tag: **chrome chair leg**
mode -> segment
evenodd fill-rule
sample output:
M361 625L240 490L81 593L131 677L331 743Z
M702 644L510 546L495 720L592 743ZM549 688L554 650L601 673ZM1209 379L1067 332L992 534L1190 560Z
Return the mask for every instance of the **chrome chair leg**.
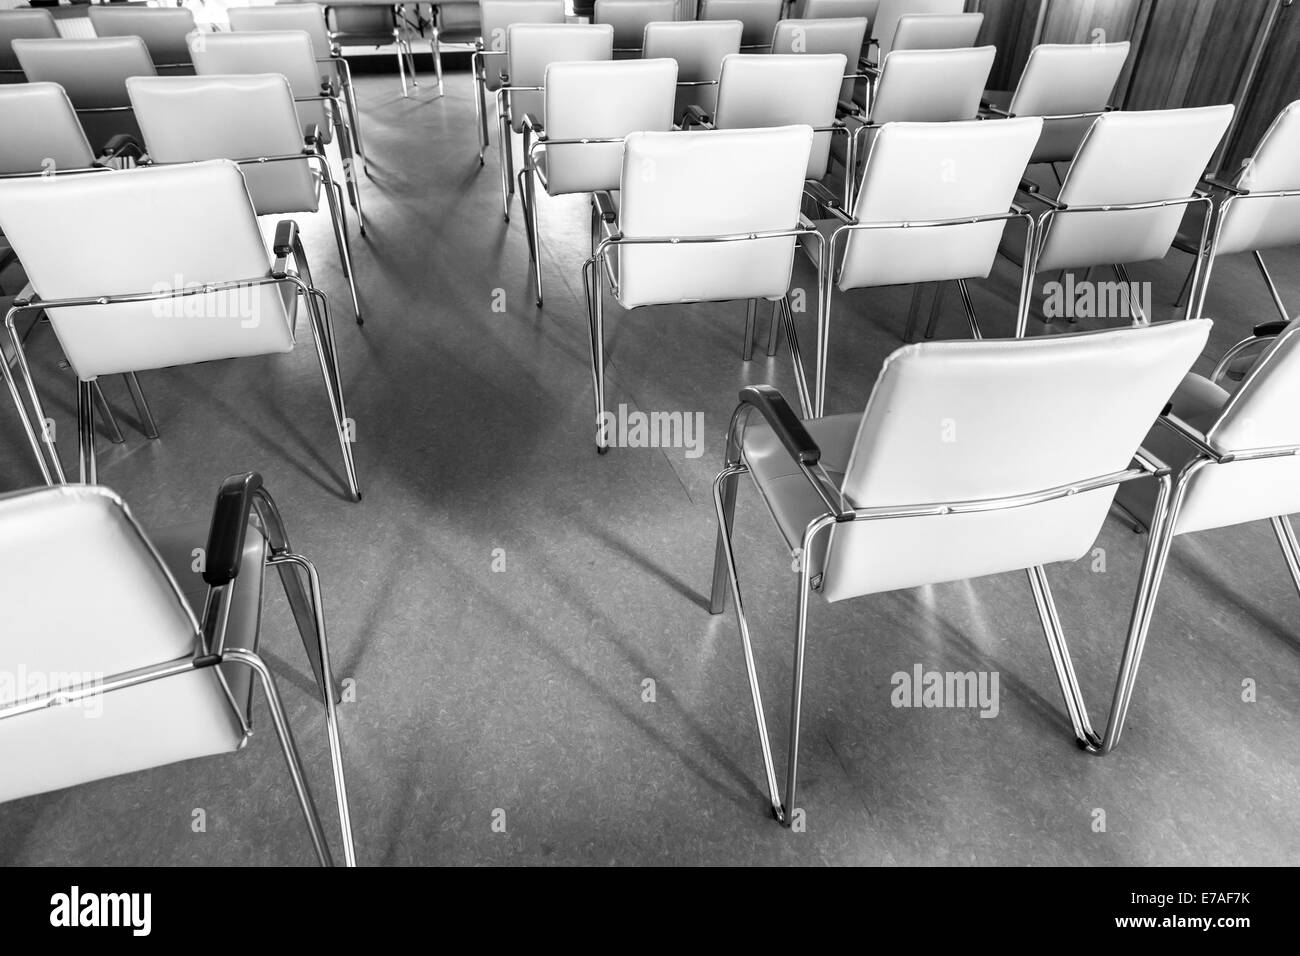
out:
M475 89L475 104L479 138L478 158L480 167L484 166L485 154L489 146L488 115L486 99L486 69L480 52L476 50L471 56L471 65L472 79Z
M983 338L967 283L965 279L959 279L957 283L973 339L978 340Z
M913 341L919 316L921 300L925 286L925 283L916 283L913 288L907 323L903 337L905 344Z
M1121 264L1115 264L1114 269L1125 291L1126 303L1135 326L1145 326L1150 324L1150 317L1146 315L1139 302L1132 295L1133 285L1130 280L1126 267Z
M399 74L402 91L402 97L405 98L409 97L406 75L406 65L403 55L400 34L396 27L393 31L393 40L399 67Z
M1251 253L1261 274L1280 317L1284 321L1289 322L1292 317L1277 288L1260 252L1256 250Z
M142 429L146 437L150 439L157 439L159 435L155 420L136 373L132 372L123 375L138 414Z
M79 479L82 484L97 484L97 470L94 428L94 382L78 380L77 410L79 453Z
M806 377L788 295L777 303L779 309L790 350L794 373L802 411L804 418L813 418L814 408ZM777 324L773 315L773 328Z
M1027 569L1038 612L1075 735L1078 740L1092 747L1100 747L1101 739L1092 729L1049 585L1045 570L1041 565Z
M53 429L48 426L49 419L40 400L22 344L21 339L13 325L9 325L8 329L15 356L35 421L40 424L41 439L48 457L49 467L57 481L48 483L67 484L66 475L59 457ZM29 437L32 438L31 423L25 422ZM15 401L17 397L16 386L12 385ZM5 373L7 379L10 374L6 366ZM42 466L43 475L47 470Z
M771 312L769 324L768 341L766 348L767 357L774 357L777 351L782 318L782 310L787 300L783 300L779 302L773 302Z
M431 27L430 45L434 63L436 81L437 97L444 97L443 72L440 54L440 48L438 32L436 27Z
M1288 516L1278 516L1270 519L1274 531L1284 555L1291 578L1298 592L1300 592L1300 547L1293 527Z
M332 327L327 313L319 309L314 296L309 298L308 305L313 327L313 335L335 425L335 429L344 461L347 483L352 500L360 502L361 496L351 447L352 441L342 394L341 377L333 344Z
M754 299L747 299L746 304L746 318L744 340L742 351L742 362L748 362L752 360L754 345L754 337L758 302Z
M596 257L592 257L584 266L584 281L587 297L597 437L596 442L598 455L608 453L608 436L605 429L605 364L603 298L603 263Z
M55 485L46 458L36 434L7 361L0 357L0 371L22 425L32 451L37 461L45 485ZM49 432L43 419L40 426L43 433Z
M336 60L342 89L344 103L348 113L349 125L352 130L357 153L364 173L368 177L370 176L367 163L359 107L357 106L356 95L349 63L340 55Z
M930 314L924 335L926 340L933 339L939 317L943 307L947 292L946 283L936 283L936 288Z
M499 95L498 126L498 139L503 210L503 219L509 222L510 197L513 193L512 179L513 173L513 145L511 141L510 120L504 104L504 97Z
M341 189L338 185L327 178L324 189L329 207L330 217L342 266L349 286L357 325L363 325L364 321L360 307L349 241L346 230Z
M518 178L530 258L533 266L536 290L536 303L539 308L543 303L543 298L540 256L540 242L537 201L535 185L536 177L531 162L519 171Z
M124 436L113 412L97 379L93 383L94 398L99 405L103 420L104 429L111 442L115 444L122 444L125 440Z

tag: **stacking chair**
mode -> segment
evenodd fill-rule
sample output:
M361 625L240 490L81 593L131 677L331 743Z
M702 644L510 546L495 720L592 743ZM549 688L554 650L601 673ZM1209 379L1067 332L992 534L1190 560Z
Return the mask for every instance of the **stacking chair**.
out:
M869 27L874 19L881 0L796 0L791 9L791 19L847 18L860 17L867 19Z
M471 68L476 87L476 107L479 124L479 163L483 166L485 154L489 146L487 93L495 95L502 85L508 57L508 43L507 27L517 23L540 23L561 24L565 22L565 0L480 0L482 35L478 48L471 58Z
M331 42L340 45L379 46L391 43L395 46L403 98L408 96L407 72L410 74L410 85L419 88L414 56L399 5L375 3L332 3L324 5ZM436 47L430 44L436 60Z
M1143 612L1149 621L1174 537L1268 519L1282 551L1293 583L1300 590L1300 548L1289 515L1300 511L1300 436L1294 408L1300 399L1300 321L1268 323L1257 329L1257 335L1230 350L1210 379L1190 372L1175 392L1167 412L1157 422L1143 445L1173 470L1173 495L1161 522L1162 506L1141 489L1126 489L1117 502L1151 532L1150 546L1156 553L1155 577ZM1222 374L1245 347L1263 343L1264 351L1234 391L1221 387Z
M713 485L719 529L710 612L722 614L728 584L735 604L773 816L789 827L796 798L808 607L813 591L829 602L1026 569L1076 738L1084 748L1099 754L1114 743L1128 706L1149 621L1139 613L1153 584L1154 554L1147 550L1105 736L1092 731L1044 568L1088 553L1102 527L1118 485L1156 479L1163 508L1171 478L1138 444L1208 339L1208 319L1143 328L1015 340L923 343L902 347L885 361L864 412L800 421L778 390L766 385L745 387L728 431L725 466ZM785 794L778 787L751 639L737 577L732 535L738 478L748 472L797 562L799 577ZM960 440L942 441L938 431L946 420L956 422ZM755 410L763 421L748 424Z
M333 180L318 129L301 126L288 80L280 74L232 76L142 77L127 80L131 101L142 130L150 162L161 166L229 158L240 166L257 216L319 212L321 191L325 193L342 268L350 290L357 323L362 321L348 237L342 187Z
M678 132L632 132L625 138L617 208L609 192L593 194L593 254L583 267L591 338L598 454L607 451L609 439L605 409L604 291L607 280L616 301L626 310L652 305L763 299L786 302L782 316L803 407L810 415L811 405L788 300L797 238L817 238L816 229L800 214L801 196L814 134L808 125L764 129L712 130L686 134ZM746 338L752 337L753 310L747 314Z
M673 116L680 119L689 107L697 106L710 115L716 106L717 88L722 60L727 56L739 52L744 26L739 20L716 21L653 22L646 26L642 54L646 58L672 57L678 64L678 89Z
M301 31L308 33L317 65L333 69L347 112L348 124L352 130L358 156L365 170L365 152L359 112L349 63L342 55L339 47L330 39L326 24L324 9L319 3L296 2L283 2L270 6L231 7L228 12L232 32Z
M128 77L156 75L154 66L144 42L138 36L82 39L18 39L13 41L13 49L29 81L57 83L63 87L76 111L91 145L98 152L119 136L139 137L139 129L130 108L125 82Z
M516 24L507 27L507 69L502 75L503 82L496 92L498 117L503 216L508 222L511 196L514 192L514 150L512 134L522 135L526 116L536 117L543 112L543 86L546 68L552 63L575 61L609 61L613 55L613 27L608 24Z
M1171 247L1187 208L1199 204L1209 211L1212 200L1196 186L1232 118L1234 107L1224 105L1182 109L1105 113L1094 120L1066 174L1056 199L1045 196L1032 184L1026 183L1025 204L1035 216L1034 252L1029 271L1031 290L1038 273L1110 266L1116 271L1132 321L1141 324L1151 321L1134 297L1126 264L1164 259ZM1208 251L1210 216L1205 216L1197 249L1193 287L1197 288ZM1195 315L1196 296L1188 297L1185 317ZM1002 250L1014 260L1019 252L1009 244Z
M359 231L364 237L366 230L358 183L353 166L357 150L352 128L345 121L345 114L340 102L338 75L323 75L319 69L309 34L304 31L267 31L203 35L193 51L195 67L199 76L259 75L278 72L286 77L292 90L299 117L305 128L314 127L319 133L322 146L336 139L341 161L342 181L346 184L350 202L357 213Z
M772 54L825 54L838 53L846 57L846 73L838 98L847 106L852 100L857 79L866 79L865 73L859 73L857 68L869 21L864 17L852 17L838 18L823 17L815 19L787 19L779 21L773 34Z
M785 0L699 0L698 20L740 20L744 25L741 42L741 52L766 52L770 50L773 32L783 10Z
M1300 99L1288 105L1272 122L1253 153L1233 176L1209 178L1205 183L1219 199L1211 244L1197 298L1196 312L1201 315L1213 265L1218 256L1247 252L1251 253L1281 319L1288 322L1292 313L1283 301L1260 251L1300 244ZM1173 245L1181 251L1196 254L1195 221L1180 232ZM1192 294L1189 289L1195 269L1194 263L1189 271L1183 294Z
M45 9L0 9L0 83L20 83L26 80L24 72L12 48L12 42L16 39L59 39L60 35L52 15Z
M209 525L188 525L148 534L116 493L99 486L44 488L0 496L0 533L7 545L0 553L0 665L6 672L47 676L0 695L0 747L8 770L0 781L0 803L186 760L242 750L253 733L253 689L260 683L318 861L329 866L333 860L276 682L259 649L266 569L277 569L316 678L323 706L346 865L356 865L321 589L315 567L290 547L278 509L255 472L223 481ZM203 572L191 570L200 547L206 557Z
M893 49L906 49L909 47L897 45L896 40L901 18L908 16L939 16L950 17L963 14L966 0L879 0L872 27L871 44L877 47L876 54L871 62L882 67L884 59ZM918 35L914 34L912 39L930 42L935 38L922 24ZM945 30L955 28L955 24L949 23L944 25ZM942 46L929 48L948 48Z
M89 18L96 35L100 37L122 37L137 36L142 39L159 74L190 74L194 73L190 50L189 37L196 29L193 13L185 7L151 7L109 4L88 7Z
M817 346L815 414L823 414L829 331L834 291L903 284L957 282L973 338L983 338L966 282L990 276L1008 219L1023 219L1027 231L1026 250L1032 247L1033 218L1014 203L1023 169L1041 131L1042 119L1030 117L998 123L975 121L951 123L890 123L875 136L851 216L838 207L834 196L822 196L831 219L817 223L825 239L827 268L822 276L821 313ZM1016 337L1023 337L1030 292L1028 270L1022 267L1016 322ZM910 339L916 316L916 297L906 338ZM927 338L933 333L933 314Z
M537 304L542 305L542 277L536 182L540 181L548 196L618 190L624 139L630 131L667 131L673 129L672 109L676 90L677 62L671 59L552 63L546 68L544 84L544 125L527 116L522 120L525 164L519 175L530 254L536 280Z
M433 17L431 39L434 52L434 62L439 96L443 95L443 72L441 53L444 47L449 45L470 53L476 51L482 32L482 22L478 2L461 2L457 0L432 3Z
M45 422L46 416L15 328L23 313L44 309L78 382L79 475L82 483L97 483L92 386L97 377L293 350L299 308L308 314L351 497L360 498L352 456L353 427L345 412L333 332L324 295L313 286L296 225L287 219L276 230L271 261L239 166L224 159L187 165L118 171L111 174L0 181L0 226L21 259L36 298L18 302L6 317L7 332L15 349L33 422ZM66 481L53 434L44 429L38 443L29 421L27 435L38 457L44 453L56 481Z
M648 24L658 22L673 22L676 18L677 0L595 0L593 23L607 23L614 28L614 54L616 58L641 56L644 42L645 31Z
M1040 116L1044 118L1042 137L1030 162L1053 164L1071 161L1094 119L1111 108L1108 104L1128 56L1130 44L1124 41L1104 44L1041 44L1032 50L1016 89L1009 93L987 92L983 104L991 116Z
M889 122L951 122L973 120L978 116L981 95L996 57L996 47L987 46L967 49L893 51L885 56L869 109L850 114L856 125L853 135L854 160L867 155L871 139L880 127ZM848 178L852 185L857 179L856 169L849 163L854 172Z

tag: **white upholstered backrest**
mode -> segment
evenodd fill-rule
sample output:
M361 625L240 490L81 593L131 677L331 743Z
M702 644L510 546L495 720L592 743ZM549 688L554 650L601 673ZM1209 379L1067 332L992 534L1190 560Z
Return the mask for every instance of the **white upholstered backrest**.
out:
M75 112L62 87L55 83L38 82L0 85L0 175L19 173L56 173L62 170L87 168L93 164L95 157Z
M810 126L674 133L635 132L626 138L621 181L620 231L627 237L681 237L728 235L787 230L797 227L805 173L813 136ZM622 246L619 251L619 301L627 308L650 304L780 297L788 291L794 252L794 238L776 238L750 241Z
M192 54L197 74L203 76L279 73L287 78L296 100L298 113L303 124L316 124L324 141L331 139L332 127L324 101L312 98L320 96L322 71L329 75L329 68L317 64L310 34L301 30L238 33L205 34L194 37Z
M6 771L0 775L0 802L178 760L237 749L244 737L239 717L217 679L215 668L111 693L103 698L4 717L6 706L60 689L100 684L110 676L191 656L197 648L198 624L176 584L120 500L105 488L65 486L0 496L0 643L0 758Z
M1225 212L1217 250L1221 255L1300 243L1300 197L1240 199L1230 204ZM1254 154L1245 162L1235 183L1240 189L1256 192L1300 190L1300 99L1286 106L1274 120L1262 138Z
M634 131L666 131L672 129L678 65L674 59L622 60L603 62L567 62L550 64L545 75L545 130L549 140L621 138ZM547 145L545 155L548 192L552 195L619 189L624 144L618 143Z
M138 36L143 40L156 67L186 65L191 61L187 39L188 35L196 29L193 12L183 7L147 7L105 4L88 7L88 15L97 36L104 37Z
M501 73L507 71L506 56L508 45L508 27L513 24L536 23L563 24L565 20L565 0L481 0L482 40L486 52L483 69L487 88L494 91L501 86Z
M877 63L882 62L884 57L893 49L893 42L899 19L906 15L933 14L958 14L964 12L965 0L880 0L871 33L879 42Z
M613 28L607 24L513 24L508 29L507 73L512 87L543 87L547 67L552 63L582 61L610 61L613 55ZM543 115L543 94L538 92L510 93L510 109L514 130L521 131L524 117L529 113L539 118Z
M885 56L876 96L872 106L871 120L875 125L898 121L941 122L974 119L996 55L994 46L966 49L896 51Z
M128 80L128 88L150 158L161 165L217 159L244 160L302 154L304 140L289 82L279 73L223 76L142 77ZM315 211L318 202L315 179L307 161L240 165L256 211L260 215Z
M1300 404L1300 320L1293 320L1258 359L1247 376L1228 401L1219 420L1207 431L1207 439L1219 450L1230 452L1300 445L1300 417L1295 413Z
M270 260L239 168L227 160L78 176L0 181L0 227L22 262L31 285L42 299L128 295L270 276ZM151 302L51 309L49 314L55 333L74 371L82 378L292 349L292 325L278 286L267 286Z
M903 347L887 358L865 409L842 488L855 507L954 503L1029 494L1126 470L1148 429L1205 345L1210 321L1196 320L1138 328L1014 340L932 342ZM1113 486L1037 504L978 514L955 514L842 524L834 528L826 557L823 593L832 601L867 593L968 578L1079 558L1095 541L1115 492Z
M845 18L861 17L867 19L869 28L876 15L881 0L796 0L791 13L792 19Z
M12 41L21 38L35 38L54 39L60 36L52 16L47 9L24 9L0 10L0 71L10 72L22 69L12 49Z
M643 42L646 25L652 22L666 22L675 20L678 0L595 0L593 22L610 24L614 30L614 48L620 50L641 50Z
M1041 128L1041 118L1030 117L999 122L897 123L884 126L874 137L853 211L859 222L920 222L1008 213ZM986 277L991 270L1005 226L1005 221L907 229L854 230L837 244L836 255L842 257L837 286L842 290L871 286Z
M744 24L737 20L723 21L656 22L647 25L642 52L645 58L671 57L678 62L678 83L704 81L716 85L724 56L739 52ZM674 108L674 117L679 116L687 106L696 105L711 114L716 106L717 85L684 86L679 90Z
M778 22L773 38L772 54L817 54L840 53L846 57L846 74L856 74L858 61L868 25L865 17L825 18L817 19L787 19ZM852 99L855 80L845 79L841 86L839 97L846 102Z
M317 3L295 2L263 6L231 7L228 12L231 30L237 32L301 30L307 33L311 39L315 59L326 59L332 55L332 47L325 21L324 7Z
M830 126L834 121L843 77L848 67L843 53L823 54L734 54L723 58L714 123L717 129L738 129L801 125L817 128ZM827 174L831 132L822 132L815 135L806 173L808 179L820 180Z
M968 48L974 46L983 23L983 13L958 13L954 14L929 14L907 15L900 18L896 27L890 51Z
M1068 44L1040 44L1032 50L1008 108L1013 115L1064 116L1072 114L1100 112L1107 107L1129 53L1129 41L1112 43ZM1092 124L1092 117L1048 120L1031 162L1068 162L1073 158L1084 135Z
M1184 109L1106 113L1094 120L1065 178L1057 199L1068 207L1080 207L1174 200L1191 196L1234 114L1232 105ZM1058 215L1048 227L1038 265L1039 271L1160 259L1167 253L1186 210L1185 204L1153 209L1087 212Z
M770 44L774 29L783 9L784 0L701 0L698 15L699 20L739 20L744 24L741 43L742 47L767 48Z

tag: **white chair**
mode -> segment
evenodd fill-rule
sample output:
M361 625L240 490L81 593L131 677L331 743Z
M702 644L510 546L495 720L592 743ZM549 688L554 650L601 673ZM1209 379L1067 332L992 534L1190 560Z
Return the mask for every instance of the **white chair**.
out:
M343 0L325 4L326 21L331 41L339 46L350 45L363 46L393 44L397 56L403 98L408 96L407 75L409 71L411 85L418 88L414 56L410 43L409 28L405 20L402 4L362 3L348 3ZM431 42L431 49L437 62L437 49Z
M20 8L0 10L0 83L23 83L26 78L12 47L13 40L25 38L32 39L58 39L60 35L52 15L47 9Z
M476 107L479 124L479 164L483 166L485 154L489 146L489 122L486 96L490 91L494 96L503 84L502 76L507 70L508 41L507 30L512 23L542 23L563 24L565 20L565 0L480 0L482 35L478 48L471 58L471 68L476 88ZM506 174L513 175L513 168Z
M1139 489L1127 489L1117 502L1150 531L1150 547L1157 554L1153 580L1142 611L1149 621L1175 537L1268 519L1282 551L1292 582L1300 590L1300 548L1289 516L1300 510L1300 434L1294 409L1300 398L1300 321L1291 321L1277 334L1260 336L1267 348L1234 391L1225 390L1218 382L1240 345L1229 352L1210 378L1189 372L1174 394L1167 413L1160 418L1143 445L1174 471L1170 503L1161 521L1161 504Z
M472 54L477 50L483 32L480 8L478 1L449 0L431 4L433 12L431 40L434 53L434 61L439 97L444 93L441 53L446 45Z
M826 193L822 203L833 218L818 223L826 245L817 352L815 414L823 414L830 321L834 292L906 284L957 282L973 338L983 338L967 283L971 279L990 276L1008 220L1024 219L1028 245L1032 243L1033 218L1014 204L1022 172L1041 131L1042 119L1030 117L998 123L975 121L948 123L891 123L879 129L866 162L851 216L838 207L834 197ZM1015 328L1017 337L1023 336L1030 291L1027 269L1022 268ZM905 337L910 339L917 312L914 306ZM933 333L933 314L926 338Z
M96 37L120 37L139 36L143 41L159 74L193 74L188 38L196 29L193 13L185 7L148 7L129 5L91 5L87 12Z
M1170 477L1138 449L1141 438L1206 343L1210 322L1199 320L1146 328L1014 340L928 343L905 346L886 360L864 412L802 421L771 386L747 386L729 428L724 468L713 485L719 530L710 611L722 613L728 584L736 609L773 816L789 827L796 797L808 606L814 591L830 603L900 589L1026 570L1075 734L1084 748L1099 753L1123 723L1148 623L1138 612L1151 583L1152 552L1144 565L1105 738L1091 730L1044 566L1080 558L1091 548L1106 518L1117 485L1155 477L1167 497ZM738 478L748 472L795 558L799 572L787 770L784 796L778 786L748 626L738 583L732 537ZM942 441L944 422L955 422L960 440ZM764 421L746 426L754 409Z
M197 75L208 76L283 74L289 82L301 123L318 129L323 145L336 141L341 168L334 178L346 185L350 203L356 211L361 236L367 233L354 163L357 150L352 128L347 124L341 103L338 76L333 69L322 75L310 37L306 31L293 30L195 35L192 53Z
M1102 44L1040 44L1032 50L1015 90L1009 93L986 93L985 107L992 116L1040 116L1044 118L1043 134L1030 162L1054 164L1071 161L1094 119L1111 108L1108 104L1128 57L1130 46L1128 41Z
M240 168L228 160L219 160L178 166L134 169L107 174L0 181L0 226L20 258L37 299L18 301L5 319L35 423L47 419L14 324L23 312L45 309L67 361L78 378L79 473L82 483L97 483L92 386L97 377L233 358L289 352L294 347L296 319L301 306L309 317L351 498L360 500L351 447L353 429L345 412L332 327L323 295L313 285L294 222L280 223L269 256ZM28 437L38 455L45 453L57 482L66 480L52 431L44 428L38 444L29 423Z
M1268 128L1253 153L1234 175L1209 178L1206 183L1219 198L1210 247L1197 296L1196 312L1201 315L1214 263L1218 256L1250 251L1281 319L1288 322L1292 312L1283 301L1260 251L1300 244L1300 99L1286 106ZM1193 226L1181 230L1173 245L1181 251L1196 254ZM1183 294L1187 294L1195 269L1194 264L1189 270Z
M861 17L867 19L869 27L876 15L881 0L796 0L791 9L790 19L847 18Z
M614 56L641 56L646 28L651 22L673 22L676 18L677 0L595 0L593 23L607 23L614 28Z
M56 83L63 87L76 111L92 147L100 151L121 136L139 138L139 130L130 109L125 83L127 77L155 75L156 71L143 41L138 36L83 39L15 39L13 49L29 81Z
M1029 270L1031 288L1038 273L1112 266L1119 279L1126 310L1136 324L1149 322L1127 273L1127 264L1164 259L1170 249L1187 208L1199 204L1209 209L1211 199L1196 186L1232 119L1233 105L1182 109L1104 113L1093 122L1065 176L1057 198L1047 197L1030 184L1025 203L1036 218L1033 258ZM1196 261L1194 287L1199 280L1208 251L1209 216L1205 218ZM1185 314L1189 319L1194 313L1194 297L1189 297ZM1014 260L1020 253L1009 245L1003 251Z
M349 287L357 323L363 322L355 281L341 186L333 180L318 129L302 127L287 78L280 74L257 75L131 78L126 83L151 163L169 165L228 158L240 166L257 216L319 212L322 187L326 198L341 265Z
M0 496L0 533L7 545L0 552L0 670L30 676L25 686L0 688L0 748L7 770L0 780L0 803L124 774L243 749L253 733L253 685L260 683L318 861L329 866L333 860L276 683L259 647L266 568L277 568L317 680L323 706L346 865L356 865L321 591L314 566L290 548L279 513L255 472L224 481L209 525L187 525L148 535L122 500L106 488L81 486L39 489ZM202 574L193 571L193 554L202 548L207 564Z
M698 19L703 21L716 20L739 20L744 24L740 51L763 52L770 50L773 32L783 10L785 0L699 0Z
M672 58L678 62L678 90L674 108L674 117L679 119L690 106L697 106L710 115L716 106L717 88L722 60L727 56L739 52L744 26L739 20L655 22L646 26L642 50L644 58Z
M546 68L544 83L544 122L526 115L522 120L525 164L519 175L531 261L536 279L537 305L542 306L542 277L536 182L540 181L548 196L618 190L624 138L629 132L650 130L665 131L673 129L672 109L676 92L677 62L671 59L552 63Z
M709 130L698 132L633 132L625 138L617 208L609 192L594 193L595 247L583 270L590 326L598 453L608 450L605 410L604 290L607 281L618 304L627 311L650 305L766 299L775 302L788 298L797 238L816 237L816 229L800 213L803 186L814 134L810 126L790 126L767 129ZM800 396L806 410L812 408L789 307L782 311ZM752 336L752 311L747 316L746 336Z
M880 0L873 23L871 41L877 48L876 56L872 63L883 66L884 57L897 48L895 42L900 20L906 16L940 15L949 16L963 14L966 0Z
M512 134L522 135L525 116L543 114L543 85L547 68L551 63L577 61L607 61L613 58L613 27L607 24L526 24L514 23L507 28L507 51L503 85L496 90L499 131L499 146L504 220L509 220L510 199L514 192L514 147Z
M294 1L265 6L232 7L228 11L231 32L302 31L308 33L316 63L330 68L335 74L348 117L348 124L352 130L358 156L366 173L364 141L349 62L341 55L341 49L330 38L325 19L324 7L318 3Z

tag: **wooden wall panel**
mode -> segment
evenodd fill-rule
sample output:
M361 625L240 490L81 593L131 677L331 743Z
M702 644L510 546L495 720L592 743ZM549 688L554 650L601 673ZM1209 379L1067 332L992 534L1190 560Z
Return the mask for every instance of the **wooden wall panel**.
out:
M1043 0L968 0L967 11L984 13L984 21L978 41L979 45L993 44L999 49L989 81L989 89L1010 90L1015 87L1035 41L1035 33Z
M1235 168L1252 153L1258 141L1274 118L1284 106L1300 98L1300 3L1293 3L1280 9L1269 41L1265 47L1252 87L1242 103L1223 163L1223 169Z

